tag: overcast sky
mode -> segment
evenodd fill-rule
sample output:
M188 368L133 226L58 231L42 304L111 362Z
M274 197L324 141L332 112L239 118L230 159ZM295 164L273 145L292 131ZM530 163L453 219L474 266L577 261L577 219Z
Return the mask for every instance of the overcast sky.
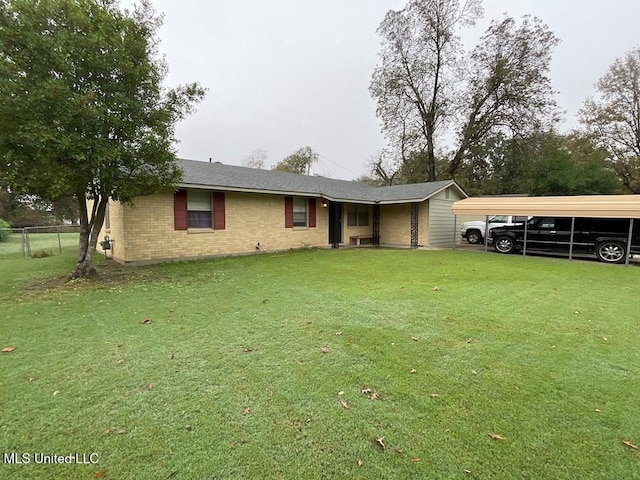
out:
M157 12L166 15L160 33L161 47L169 66L168 86L197 81L209 91L195 113L177 127L178 153L181 158L218 161L239 166L243 158L256 149L267 151L267 165L271 166L299 148L308 145L320 154L320 162L311 172L331 177L351 180L366 173L366 164L385 144L375 112L375 103L368 91L371 74L378 61L379 38L375 31L388 9L401 9L407 1L400 0L151 0ZM474 30L463 34L466 49L470 49L492 19L500 18L505 13L516 18L529 14L540 17L562 41L554 53L551 74L559 105L566 113L565 130L576 126L576 113L586 98L594 93L594 85L614 60L639 45L640 1L633 0L484 0L485 14ZM123 0L123 5L130 5L131 1Z

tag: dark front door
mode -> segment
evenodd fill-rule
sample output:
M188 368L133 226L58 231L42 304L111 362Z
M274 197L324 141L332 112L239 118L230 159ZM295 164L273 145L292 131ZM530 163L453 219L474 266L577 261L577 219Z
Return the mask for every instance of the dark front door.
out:
M342 203L330 202L328 207L329 209L329 244L331 244L333 248L338 248L340 243L343 241L342 234Z

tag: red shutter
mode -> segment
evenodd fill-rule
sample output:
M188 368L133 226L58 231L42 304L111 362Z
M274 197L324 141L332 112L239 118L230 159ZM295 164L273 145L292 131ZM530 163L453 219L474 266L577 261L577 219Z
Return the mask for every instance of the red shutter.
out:
M225 194L221 192L214 192L213 195L213 229L225 229Z
M311 197L308 201L308 219L309 227L316 227L316 199Z
M284 198L285 210L285 228L292 228L294 223L293 216L293 197L286 197Z
M188 228L187 194L187 190L180 190L174 193L174 226L175 230L187 230Z

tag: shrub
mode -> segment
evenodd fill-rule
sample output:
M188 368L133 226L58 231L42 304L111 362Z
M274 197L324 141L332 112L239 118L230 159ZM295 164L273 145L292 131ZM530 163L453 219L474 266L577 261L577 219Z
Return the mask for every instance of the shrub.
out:
M9 240L8 239L11 233L10 228L10 224L4 220L0 219L0 242L4 242Z

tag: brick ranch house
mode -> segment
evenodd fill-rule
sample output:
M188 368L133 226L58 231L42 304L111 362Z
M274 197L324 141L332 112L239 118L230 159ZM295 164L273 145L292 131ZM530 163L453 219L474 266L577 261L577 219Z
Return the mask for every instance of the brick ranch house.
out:
M188 160L177 160L184 173L178 192L169 190L136 198L133 206L110 201L99 241L108 236L111 241L111 257L124 265L249 253L259 251L276 251L308 246L321 247L360 244L415 248L451 245L454 237L454 216L451 209L452 203L468 196L454 181L448 181L381 187L375 187L353 181L347 181Z

